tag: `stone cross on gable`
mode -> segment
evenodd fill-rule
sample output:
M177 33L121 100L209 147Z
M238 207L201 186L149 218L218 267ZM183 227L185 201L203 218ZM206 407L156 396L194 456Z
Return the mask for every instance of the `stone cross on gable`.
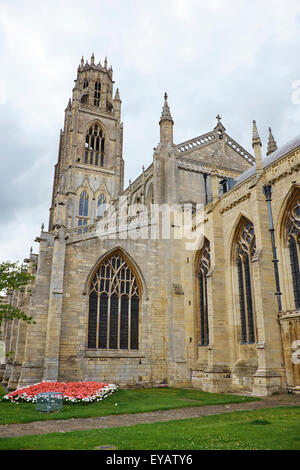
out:
M221 118L219 114L216 116L216 117L218 121L218 124L220 124Z

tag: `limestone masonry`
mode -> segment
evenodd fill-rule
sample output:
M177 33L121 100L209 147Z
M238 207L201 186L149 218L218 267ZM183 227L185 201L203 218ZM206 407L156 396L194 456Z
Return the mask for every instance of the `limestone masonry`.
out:
M193 387L212 392L241 392L261 396L288 390L300 393L300 178L300 135L278 149L270 128L268 147L264 155L256 124L253 120L252 155L228 135L220 117L209 132L179 144L173 142L173 121L166 93L160 120L160 141L154 150L152 163L124 190L123 130L119 89L113 90L113 72L106 62L96 65L93 54L90 62L82 60L78 68L73 94L65 110L64 127L60 134L58 160L55 169L48 230L43 226L37 240L40 246L38 255L32 252L25 261L35 278L25 292L13 293L8 300L33 317L36 322L33 326L16 319L6 322L3 333L6 353L11 352L5 364L0 364L0 379L11 390L44 380L77 381L93 380L113 382L121 386L152 386L158 384Z

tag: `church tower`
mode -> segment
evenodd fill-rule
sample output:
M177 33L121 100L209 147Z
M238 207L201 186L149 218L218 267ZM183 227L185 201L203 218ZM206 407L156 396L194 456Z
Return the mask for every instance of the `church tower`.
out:
M60 133L58 162L55 166L55 170L52 199L49 222L49 231L59 227L73 228L95 223L104 213L108 203L123 191L124 177L124 162L122 156L122 143L123 125L121 121L121 102L118 88L113 98L113 72L112 67L108 67L106 57L103 66L100 62L96 65L93 53L89 63L82 58L78 68L72 97L69 101L65 110L64 128Z

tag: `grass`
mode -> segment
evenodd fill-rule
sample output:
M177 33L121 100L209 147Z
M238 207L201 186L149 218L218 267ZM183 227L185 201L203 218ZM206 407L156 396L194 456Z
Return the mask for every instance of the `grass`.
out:
M35 405L31 403L13 403L6 401L0 401L0 424L23 423L42 420L82 418L130 413L138 413L198 406L227 404L253 401L258 400L258 398L233 395L214 394L196 390L173 388L153 388L151 389L139 389L119 390L107 398L102 401L89 404L64 404L62 411L51 413L45 413L35 410Z
M111 445L120 450L256 450L300 450L300 407L277 408L235 412L228 414L218 415L160 423L144 424L118 428L39 435L0 439L0 449L7 450L92 450L99 446Z

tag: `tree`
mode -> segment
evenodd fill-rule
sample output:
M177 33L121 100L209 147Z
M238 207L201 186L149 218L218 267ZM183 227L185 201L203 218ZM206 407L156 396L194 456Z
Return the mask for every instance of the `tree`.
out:
M32 317L29 316L20 309L8 303L3 302L4 297L15 291L19 291L23 292L27 284L35 277L28 273L27 266L23 264L13 263L8 261L0 263L0 329L1 331L1 326L4 320L11 320L15 318L20 319L30 324L36 323L35 322Z

